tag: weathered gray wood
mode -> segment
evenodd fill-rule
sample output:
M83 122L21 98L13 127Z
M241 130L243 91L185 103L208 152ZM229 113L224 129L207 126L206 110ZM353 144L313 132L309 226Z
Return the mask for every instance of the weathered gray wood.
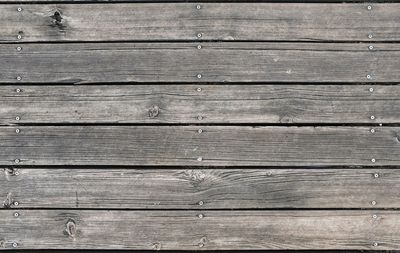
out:
M0 164L6 165L188 165L209 166L213 165L230 166L234 165L253 166L305 166L328 165L398 165L400 161L400 127L377 127L375 133L371 133L369 127L259 127L237 126L79 126L19 126L20 132L16 133L17 127L0 127ZM202 133L198 133L198 129L202 129Z
M265 40L304 41L400 41L400 4L396 3L368 4L373 8L369 11L366 3L333 4L323 3L310 4L305 3L164 3L138 3L134 4L89 4L3 5L0 11L0 41L99 41L146 40ZM23 35L21 39L16 38L19 33ZM22 7L22 11L17 12L18 7ZM200 38L196 35L203 34ZM374 35L370 39L369 34Z
M0 92L1 105L0 110L0 124L29 123L378 123L400 123L400 85L388 86L373 85L369 86L343 85L164 85L86 85L14 86L3 86ZM14 119L17 115L21 115L19 122ZM202 120L198 120L197 115L203 115ZM375 116L375 120L371 120L371 115Z
M0 83L54 83L131 82L313 82L397 82L400 78L400 74L398 70L400 66L400 44L375 44L373 50L369 50L367 44L341 43L227 43L204 43L199 51L197 43L115 43L111 44L93 43L41 44L22 44L22 51L18 51L16 44L0 44L0 56L2 60L0 64Z
M89 169L48 169L36 168L34 169L6 169L0 176L0 196L5 208L89 208L104 209L108 208L139 209L223 209L288 208L399 208L400 176L400 169L370 169L366 168L354 169L336 169L332 168L310 169L170 169L111 169L107 168ZM377 204L371 205L374 200Z
M246 211L205 211L201 212L189 211L124 211L32 210L18 210L19 216L14 218L15 211L3 210L0 213L0 234L5 248L12 248L12 243L16 242L19 248L48 249L143 249L182 250L218 250L233 249L237 250L256 249L398 249L400 245L398 235L400 231L400 211ZM378 245L374 246L375 241Z

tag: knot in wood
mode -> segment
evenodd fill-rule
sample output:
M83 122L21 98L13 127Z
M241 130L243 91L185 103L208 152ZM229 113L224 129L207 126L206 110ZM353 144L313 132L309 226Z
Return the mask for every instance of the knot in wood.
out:
M61 23L62 21L62 17L59 11L55 11L53 16L51 17L53 18L55 23Z
M161 250L161 243L155 242L157 243L153 243L153 249L159 251L157 250Z
M10 193L8 193L5 200L4 199L3 204L4 208L11 208L11 206L12 206L14 202L12 198L12 194Z
M72 238L75 238L76 234L76 224L74 220L73 219L69 219L67 223L66 224L66 228L65 230L68 236Z
M149 116L150 118L154 118L158 116L159 114L159 107L157 106L152 106L154 107L150 108L148 112L149 112Z

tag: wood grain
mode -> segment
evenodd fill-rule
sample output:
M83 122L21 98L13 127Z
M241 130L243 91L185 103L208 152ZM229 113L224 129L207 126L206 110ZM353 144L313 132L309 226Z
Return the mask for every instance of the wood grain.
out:
M0 64L0 83L88 83L99 82L103 83L118 82L300 82L318 83L323 82L397 82L400 78L400 74L398 70L400 66L400 44L391 43L387 44L374 44L374 50L369 50L367 44L343 43L204 43L199 51L197 43L115 43L111 44L95 43L80 43L26 44L22 45L22 51L17 50L17 44L0 44L0 56L2 60Z
M2 5L0 12L0 41L6 42L71 41L97 41L150 40L154 41L167 40L251 40L271 41L275 40L284 41L400 41L399 17L400 13L400 3L377 3L369 4L373 9L367 10L367 3L318 3L312 4L300 3L227 3L146 3L124 4L46 4ZM22 12L17 12L17 7L22 7ZM22 35L21 39L16 38L18 34ZM196 36L201 33L201 37ZM369 38L370 33L373 37Z
M400 160L400 127L378 127L372 134L369 127L259 127L237 126L55 126L21 126L0 128L0 164L5 165L138 165L157 165L236 166L305 166L340 165L398 165ZM202 129L202 133L198 133L198 129ZM17 128L21 131L16 133Z
M314 209L331 208L399 208L400 176L400 169L363 168L355 169L316 168L298 169L287 168L279 169L154 169L144 168L140 169L82 168L73 169L41 168L6 170L0 174L0 197L4 208L60 208L77 209L82 208L111 209L235 209L310 208ZM374 206L371 201L377 201Z
M3 86L0 92L0 99L2 103L0 110L0 123L5 125L19 123L23 124L36 123L64 124L73 123L174 123L282 123L286 124L311 123L400 123L400 85L386 86L374 85L366 86L344 85L111 85L58 85L38 86ZM19 121L14 120L17 115L21 115ZM197 119L198 115L203 115L202 120ZM372 114L376 119L371 120Z
M19 216L14 218L15 211L4 210L0 212L0 234L5 248L11 248L14 241L20 249L95 249L202 250L226 250L233 249L237 250L258 249L379 249L383 250L396 249L400 246L400 242L397 236L400 232L400 219L398 211L284 211L204 211L200 212L190 211L115 211L53 210L18 210ZM377 214L377 218L372 217ZM374 246L375 241L378 245Z

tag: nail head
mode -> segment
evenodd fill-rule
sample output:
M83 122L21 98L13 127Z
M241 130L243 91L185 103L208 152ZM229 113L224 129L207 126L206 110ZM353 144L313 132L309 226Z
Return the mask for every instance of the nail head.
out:
M377 219L377 215L375 214L373 215L372 216L373 219Z
M200 219L204 217L204 215L202 214L198 214L198 218L200 218Z
M12 245L12 247L16 248L17 246L18 248L18 244L15 242L13 242Z
M379 174L378 173L374 173L374 177L377 178L379 177Z
M197 9L201 9L201 5L197 5L196 7Z
M375 201L373 201L370 203L374 206L378 203Z
M21 119L19 118L21 117L17 116L16 115L15 120L19 121Z
M23 79L22 78L21 76L17 76L17 78L15 78L19 81Z
M202 77L201 73L200 75L199 73L197 76L198 79L201 79Z
M370 131L371 133L375 133L375 129L371 129Z
M369 50L373 50L375 48L371 45L367 48L369 48Z
M202 201L200 201L197 203L201 206L205 203Z
M20 159L15 159L14 162L18 164L20 161Z
M19 6L17 9L18 12L21 12L22 10L21 6L20 8Z
M19 213L17 212L15 212L14 215L14 217L19 217Z
M201 49L202 47L203 46L199 45L198 44L197 49Z
M375 157L374 159L373 157L371 160L372 163L375 163L376 161Z
M200 162L204 159L202 157L198 157L197 160L198 161Z
M370 89L369 87L369 91L372 92L375 90L371 87Z
M200 34L199 32L197 35L198 38L201 38L202 36L201 32Z
M372 10L372 6L370 5L368 5L367 8L368 10Z
M202 129L198 129L198 133L202 133L204 131Z
M14 203L15 206L18 206L19 204L18 200L17 202L16 200Z
M370 118L372 119L370 120L374 120L375 118L375 116L373 114Z
M23 48L19 46L15 49L18 51L21 51L22 49Z

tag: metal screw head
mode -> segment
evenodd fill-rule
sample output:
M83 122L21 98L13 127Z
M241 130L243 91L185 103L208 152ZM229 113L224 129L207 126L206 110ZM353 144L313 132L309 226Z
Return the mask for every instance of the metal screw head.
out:
M23 37L19 34L17 36L18 41L19 40Z
M374 247L377 247L378 245L377 241L376 243L375 241L373 244Z
M197 74L197 78L200 79L202 78L202 75L201 74Z
M374 173L374 178L378 178L379 176L379 174L378 173Z
M21 117L17 116L16 115L15 120L19 121L21 119L19 118Z
M12 243L12 247L16 248L17 246L18 248L18 243L14 242Z
M374 159L373 157L371 160L372 163L375 163L376 161L375 157Z
M15 90L17 93L20 93L22 90L18 88Z
M199 92L203 91L202 90L202 88L198 87L196 90Z
M205 203L202 201L200 201L197 203L201 206Z
M374 120L376 118L374 117L376 116L372 115L370 116L371 120Z
M20 161L20 159L15 159L14 162L18 164Z
M201 248L204 247L204 243L199 243L199 247Z
M21 12L22 10L21 6L20 8L19 6L17 9L18 12Z
M197 160L198 161L200 162L204 159L202 157L198 157Z
M370 5L368 5L367 8L368 10L372 10L372 6Z
M368 78L366 79L371 79L372 78L371 75L368 74L366 77Z
M377 219L378 216L375 214L373 215L372 216L373 219Z
M14 217L19 217L19 213L17 212L15 212L14 215Z
M371 134L372 133L375 133L375 129L370 129Z
M371 204L372 205L374 206L378 203L376 201L372 201Z
M200 34L199 32L197 35L198 38L201 38L202 36L201 32Z
M202 120L203 118L204 117L200 115L196 118L199 120Z
M203 132L203 130L202 129L198 129L198 132L199 134Z
M373 35L372 34L368 34L368 38L371 38L369 39L373 38Z
M15 170L14 175L18 176L20 174L19 171L16 171Z
M23 48L19 46L15 49L18 51L21 51L22 49Z
M203 46L199 45L198 44L197 49L201 49L202 47Z
M197 9L201 9L201 5L197 5L196 7Z
M17 134L20 133L20 129L16 129L15 131Z
M19 204L18 200L17 202L16 200L14 203L15 206L18 206Z
M367 48L369 48L369 50L373 50L375 48L371 45Z
M18 81L22 80L22 77L21 76L17 76L16 78Z
M200 219L204 217L204 215L202 214L198 214L198 218L200 218Z
M369 91L372 92L375 90L371 87L370 89L369 87Z

